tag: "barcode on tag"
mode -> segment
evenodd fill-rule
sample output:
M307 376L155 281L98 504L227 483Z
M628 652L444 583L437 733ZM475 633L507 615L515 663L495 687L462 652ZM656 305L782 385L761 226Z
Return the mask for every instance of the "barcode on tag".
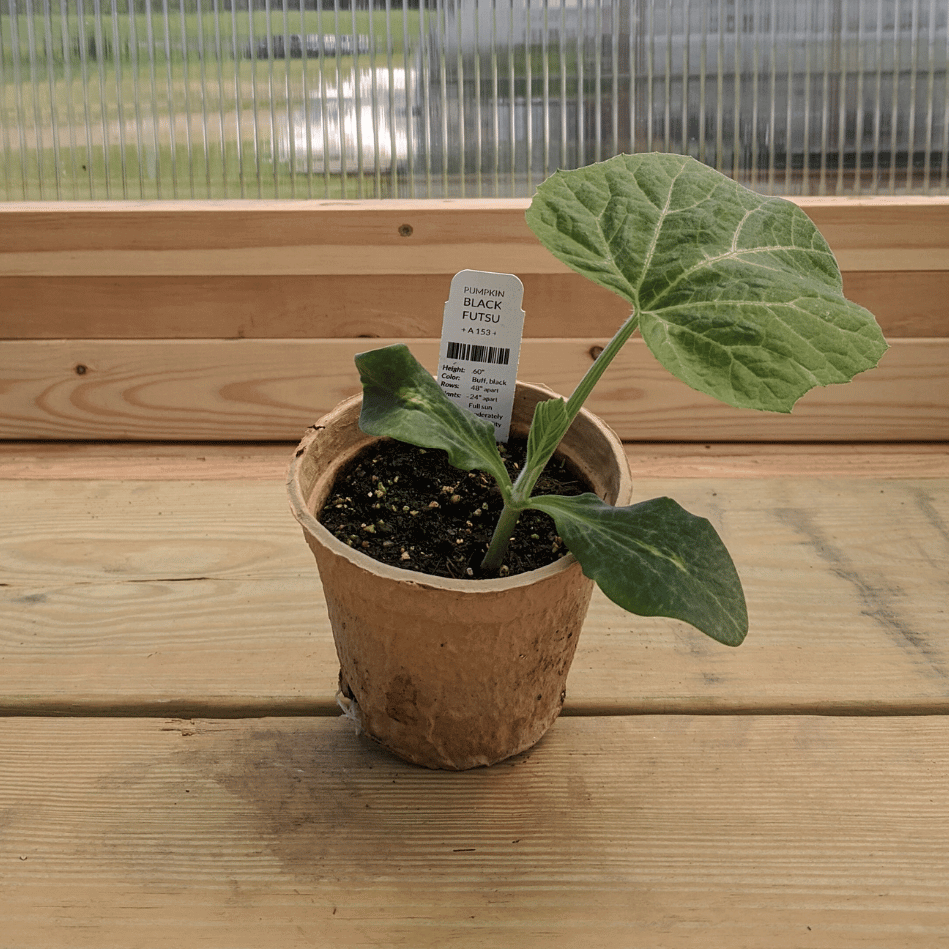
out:
M452 279L449 298L445 305L437 378L444 392L463 407L494 425L496 440L506 442L509 434L524 317L522 308L523 285L515 275L467 270L460 272Z
M479 345L456 342L448 342L447 351L447 359L452 360L458 360L490 364L508 365L510 358L510 349L506 347L487 347Z

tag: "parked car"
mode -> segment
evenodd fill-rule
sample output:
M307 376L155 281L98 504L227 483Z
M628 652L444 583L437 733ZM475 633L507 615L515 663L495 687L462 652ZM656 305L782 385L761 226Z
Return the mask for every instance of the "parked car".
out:
M315 58L324 56L366 54L371 50L370 36L363 34L352 35L348 34L286 34L272 33L248 42L244 48L244 58L273 59L311 57Z
M329 173L386 172L405 163L409 157L411 122L406 91L406 71L402 69L359 70L340 84L325 83L318 86L305 105L278 119L273 152L277 162L292 164L296 171L304 173Z

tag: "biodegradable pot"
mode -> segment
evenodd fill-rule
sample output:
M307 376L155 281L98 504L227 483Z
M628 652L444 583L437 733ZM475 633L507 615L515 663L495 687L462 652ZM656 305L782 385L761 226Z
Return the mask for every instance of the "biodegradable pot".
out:
M453 580L387 566L337 540L316 518L340 468L374 439L358 429L361 395L343 402L311 428L299 445L288 471L288 491L292 510L317 561L340 663L340 690L349 714L372 739L406 760L426 767L459 770L495 763L535 745L559 714L565 697L565 683L594 586L571 554L543 568L502 579ZM584 410L578 415L558 451L582 473L598 495L613 504L628 504L631 484L625 452L617 437L603 422ZM536 404L555 395L548 388L517 382L511 432L526 435Z

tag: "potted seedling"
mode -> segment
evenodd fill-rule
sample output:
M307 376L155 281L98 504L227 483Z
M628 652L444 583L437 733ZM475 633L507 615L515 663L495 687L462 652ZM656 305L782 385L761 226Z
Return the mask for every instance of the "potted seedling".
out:
M841 275L830 249L806 214L790 202L757 194L690 158L659 153L617 157L588 167L556 174L539 187L526 219L539 241L563 263L627 300L632 312L567 399L538 386L518 383L511 432L526 436L526 456L514 470L497 447L493 426L457 405L401 343L355 357L364 392L342 404L308 432L290 465L291 506L317 559L339 656L341 705L369 736L412 762L455 770L499 761L534 744L561 711L567 675L594 581L606 596L633 614L678 618L726 645L741 644L748 625L743 589L731 558L713 526L666 497L630 504L631 486L622 445L582 404L622 347L637 331L663 367L691 387L735 407L786 413L812 387L845 382L876 365L887 347L873 315L843 297ZM457 578L436 577L377 561L364 552L357 536L335 536L319 520L340 472L371 467L358 459L381 440L413 445L423 452L416 465L445 456L458 476L490 481L500 511L476 566ZM518 520L533 512L549 515L568 553L539 569L514 574L505 564ZM536 492L538 478L555 463L566 464L588 488L567 496ZM368 482L380 517L360 529L386 529L392 479ZM425 513L429 532L439 533L438 510L460 494L453 493Z

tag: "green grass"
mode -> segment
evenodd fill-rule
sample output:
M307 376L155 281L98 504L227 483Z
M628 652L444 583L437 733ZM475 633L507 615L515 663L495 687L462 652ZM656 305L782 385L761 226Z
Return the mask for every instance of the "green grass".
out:
M432 13L422 10L307 12L284 13L278 0L271 12L244 10L164 15L160 13L111 16L105 3L98 32L90 14L80 22L74 5L51 4L52 16L0 16L0 200L226 197L363 197L393 195L401 190L389 175L298 175L285 165L274 166L271 154L271 116L284 117L315 91L323 76L331 85L360 68L404 67L427 34ZM269 24L270 35L331 33L368 35L375 52L358 56L297 59L245 59L245 46L266 36ZM526 93L525 73L539 70L545 53L538 48L482 59L479 75L489 97L495 80L506 95L513 73L515 96ZM567 71L568 94L576 90L576 51L547 55L553 89L559 91L559 72ZM465 64L466 81L474 80L473 60Z
M372 196L379 190L371 180L360 190L351 175L345 185L319 174L311 185L282 165L275 170L271 158L272 118L283 119L319 81L320 62L231 60L219 70L216 63L202 73L199 63L169 63L153 71L142 67L95 70L45 83L0 87L0 200L210 197L273 196L358 196L358 190ZM352 59L339 63L343 76L352 68ZM336 60L325 65L335 80Z
M18 162L0 168L0 201L45 200L141 200L177 198L332 198L385 197L397 195L397 187L389 175L339 176L292 174L284 164L275 166L268 155L255 150L252 139L240 143L231 140L222 148L188 150L186 146L151 148L139 148L136 144L95 149L89 157L84 151L61 156L58 168L52 148L30 153L25 170Z
M160 13L111 16L107 9L102 11L101 26L97 34L94 16L87 14L81 21L71 5L64 20L57 10L48 18L40 14L16 16L0 15L0 50L5 73L11 71L14 60L26 71L32 66L45 72L48 63L60 67L67 58L77 62L82 48L89 53L102 48L106 62L113 59L117 48L122 59L131 60L133 52L140 58L147 58L150 40L157 58L164 58L167 49L172 59L197 58L202 44L206 55L230 58L241 55L251 34L258 40L267 34L268 24L272 35L319 33L364 34L371 37L376 49L384 53L389 47L387 38L391 26L391 52L397 56L403 53L406 33L411 46L419 39L420 11L394 11L388 18L385 10L328 12L324 11L283 11L245 10L179 14L171 11L167 19Z
M300 104L325 75L330 83L358 68L404 65L405 33L411 50L419 35L420 12L344 11L339 13L271 11L271 33L354 33L370 35L377 51L375 56L292 59L247 59L242 56L252 31L257 39L267 34L267 11L175 14L166 21L162 14L103 16L98 38L109 38L109 49L122 49L122 56L90 57L88 42L96 34L87 15L84 34L71 4L68 16L0 17L0 200L277 196L355 197L391 193L385 177L364 180L318 175L309 180L271 162L271 113L286 116L289 103ZM259 124L254 140L254 103Z

